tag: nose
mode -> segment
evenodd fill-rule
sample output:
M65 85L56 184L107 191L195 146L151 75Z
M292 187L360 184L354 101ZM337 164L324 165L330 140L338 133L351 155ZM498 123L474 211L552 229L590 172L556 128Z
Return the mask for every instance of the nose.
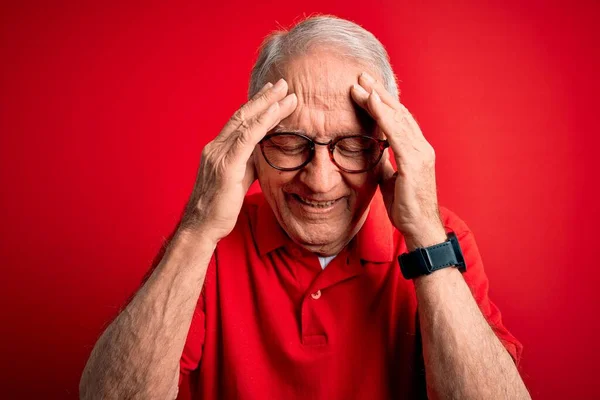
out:
M341 182L342 178L340 171L336 165L331 161L327 146L316 146L313 159L305 166L301 172L300 177L301 182L309 188L314 193L327 193L331 191Z

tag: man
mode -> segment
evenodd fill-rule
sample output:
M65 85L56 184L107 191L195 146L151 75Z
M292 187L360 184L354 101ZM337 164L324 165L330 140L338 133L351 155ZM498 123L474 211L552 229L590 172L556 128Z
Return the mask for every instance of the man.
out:
M451 211L438 207L434 166L435 154L410 113L399 101L395 80L385 50L373 35L351 22L331 17L312 17L288 31L275 33L266 40L252 73L249 102L240 108L213 141L204 148L195 187L182 221L160 263L138 293L98 340L83 374L80 387L82 398L175 398L183 375L190 376L193 395L199 398L285 399L290 398L469 398L511 399L530 398L515 366L522 347L502 325L499 312L487 297L487 281L473 236L466 225ZM254 179L259 180L263 194L244 197ZM387 146L391 148L399 171L393 169Z

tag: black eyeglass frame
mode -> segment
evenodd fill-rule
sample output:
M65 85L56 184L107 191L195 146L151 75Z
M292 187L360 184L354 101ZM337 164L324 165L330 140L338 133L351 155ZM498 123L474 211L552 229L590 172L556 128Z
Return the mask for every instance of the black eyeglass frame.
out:
M383 156L385 149L389 147L389 142L383 139L379 139L365 135L360 135L342 136L324 143L316 141L305 135L291 132L280 132L266 135L259 143L263 157L269 165L275 169L286 172L299 170L306 166L314 158L315 152L315 145L320 145L328 147L331 162L341 170L347 173L363 173L368 171L375 167L380 161ZM265 154L264 149L264 142L273 137L282 136L284 135L293 135L301 137L305 139L310 143L309 154L307 160L297 167L291 168L283 168L272 164ZM356 171L354 170L349 170L339 165L334 158L334 153L335 147L339 141L348 138L368 138L366 139L377 141L379 145L380 154L377 160L368 168Z

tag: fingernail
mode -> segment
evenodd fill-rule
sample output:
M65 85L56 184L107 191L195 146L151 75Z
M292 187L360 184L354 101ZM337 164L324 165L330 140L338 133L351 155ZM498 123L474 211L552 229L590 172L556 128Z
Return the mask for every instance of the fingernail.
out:
M284 98L284 99L280 101L280 104L282 107L290 105L296 100L296 96L295 93L292 93Z
M373 89L371 95L372 93L372 95L377 102L381 101L380 97L376 91L377 90Z
M270 82L268 82L260 89L263 90L271 87L274 85Z
M353 84L353 88L357 91L363 94L367 94L368 96L368 92L361 86L357 84Z
M362 77L370 83L373 83L375 79L366 72L362 72L361 75Z
M274 91L278 91L282 89L285 85L285 81L282 77L281 79L277 81L273 88Z
M277 110L279 106L278 102L274 102L271 106L270 105L266 111L266 113L272 113L276 110Z

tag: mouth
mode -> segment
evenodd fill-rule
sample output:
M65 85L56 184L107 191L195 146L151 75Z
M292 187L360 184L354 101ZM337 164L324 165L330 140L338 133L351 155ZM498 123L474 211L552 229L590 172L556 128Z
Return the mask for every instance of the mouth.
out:
M320 210L324 211L333 208L343 197L336 199L324 201L319 201L312 199L306 198L296 194L291 194L292 198L302 205L316 210Z

